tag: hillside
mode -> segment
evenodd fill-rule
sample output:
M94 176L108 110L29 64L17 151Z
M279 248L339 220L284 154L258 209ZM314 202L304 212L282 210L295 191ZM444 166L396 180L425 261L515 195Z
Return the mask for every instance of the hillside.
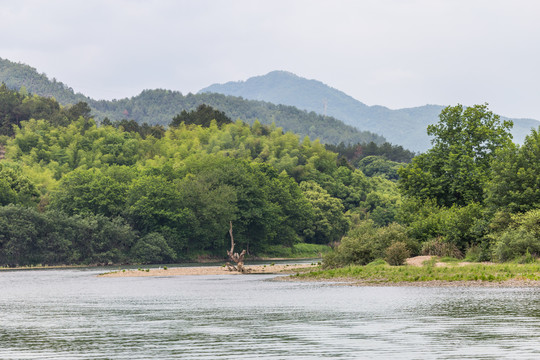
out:
M140 123L167 125L171 122L172 118L183 110L191 111L204 103L224 112L229 117L233 119L241 119L248 123L253 123L257 119L264 124L274 123L286 131L291 131L302 137L307 136L314 140L318 138L324 143L337 144L341 142L348 143L368 143L372 141L378 144L384 143L386 138L368 131L361 131L332 117L327 117L290 106L273 104L268 102L243 99L239 97L216 94L191 94L184 95L179 92L160 89L143 91L138 95L130 98L109 101L105 100L95 100L75 92L69 87L61 82L49 79L45 74L41 74L35 69L27 65L13 62L0 58L0 82L4 82L11 89L20 89L24 87L28 92L42 96L53 97L62 105L74 104L80 101L85 101L91 107L93 115L100 121L106 117L112 120L133 119Z
M438 122L438 115L444 107L440 105L427 105L419 107L393 110L383 106L369 106L336 89L330 87L319 81L306 79L284 71L274 71L262 76L253 77L245 81L231 82L223 84L214 84L199 91L199 93L219 93L227 95L240 96L244 98L294 106L298 108L323 114L326 102L326 114L334 117L361 130L369 130L382 135L390 142L401 145L415 151L426 151L430 146L430 140L426 133L427 125ZM525 136L530 133L530 129L538 127L540 122L530 119L512 119L514 123L513 134L515 141L522 143Z

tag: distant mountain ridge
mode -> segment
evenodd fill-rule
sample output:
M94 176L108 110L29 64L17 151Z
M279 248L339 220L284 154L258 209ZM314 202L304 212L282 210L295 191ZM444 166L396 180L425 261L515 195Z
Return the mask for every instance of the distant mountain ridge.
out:
M140 123L168 125L176 115L183 110L190 111L195 109L203 103L222 111L233 120L240 119L251 124L257 119L264 124L274 123L286 131L292 131L301 137L308 136L313 140L318 138L324 143L336 144L343 142L348 144L362 142L368 143L372 141L378 144L384 143L386 138L369 131L361 131L332 117L325 117L314 112L308 112L292 106L280 105L262 101L250 100L216 93L208 94L191 94L183 95L177 91L159 89L142 91L138 96L116 100L95 100L79 93L75 93L72 88L54 79L50 80L45 74L41 74L34 68L28 65L14 62L0 58L0 82L4 82L9 88L19 90L23 86L31 93L43 96L52 96L62 105L74 104L80 101L86 102L91 108L94 115L100 120L107 117L111 120L133 119Z
M273 71L265 75L252 77L244 81L228 82L224 84L213 84L199 91L199 93L219 93L227 95L239 96L246 99L253 99L294 106L304 110L329 115L361 130L368 130L382 135L391 143L398 144L415 151L424 151L430 148L430 140L426 132L427 125L438 122L438 115L445 106L437 105L428 105L417 107L393 110L383 106L369 106L336 89L316 80L309 80L286 71ZM511 119L515 122L512 132L515 141L521 143L526 135L530 134L530 129L540 127L540 122L532 119Z

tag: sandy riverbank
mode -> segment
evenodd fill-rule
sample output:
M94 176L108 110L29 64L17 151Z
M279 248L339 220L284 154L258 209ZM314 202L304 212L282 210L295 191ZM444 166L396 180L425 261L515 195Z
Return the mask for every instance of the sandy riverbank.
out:
M196 267L183 267L169 268L166 270L162 268L157 269L129 270L122 270L101 274L100 277L135 277L158 276L175 276L198 275L240 275L240 273L229 271L226 267L220 266L198 266ZM277 264L273 265L245 265L250 274L271 274L294 273L303 269L315 267L317 265L303 264Z

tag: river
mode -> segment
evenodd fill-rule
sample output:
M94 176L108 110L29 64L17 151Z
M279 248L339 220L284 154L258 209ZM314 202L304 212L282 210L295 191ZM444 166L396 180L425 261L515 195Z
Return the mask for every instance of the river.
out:
M339 286L330 283L286 282L272 281L274 275L157 277L135 278L100 278L96 276L102 269L0 271L0 359L305 359L328 358L351 359L440 359L540 359L540 289L530 288L433 287L361 287Z

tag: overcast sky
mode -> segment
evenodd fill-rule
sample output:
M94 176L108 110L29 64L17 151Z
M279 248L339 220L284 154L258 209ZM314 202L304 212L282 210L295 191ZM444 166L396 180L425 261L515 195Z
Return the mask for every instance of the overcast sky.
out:
M427 104L454 105L458 103L469 105L488 102L491 110L505 116L540 118L540 1L530 0L445 0L379 0L367 1L270 0L266 1L248 0L133 1L123 0L48 1L0 0L0 57L28 64L80 92L97 99L109 99L135 96L144 89L159 88L178 90L184 93L195 92L211 84L242 80L276 70L286 70L306 78L319 80L369 105L383 105L392 108L412 107Z

